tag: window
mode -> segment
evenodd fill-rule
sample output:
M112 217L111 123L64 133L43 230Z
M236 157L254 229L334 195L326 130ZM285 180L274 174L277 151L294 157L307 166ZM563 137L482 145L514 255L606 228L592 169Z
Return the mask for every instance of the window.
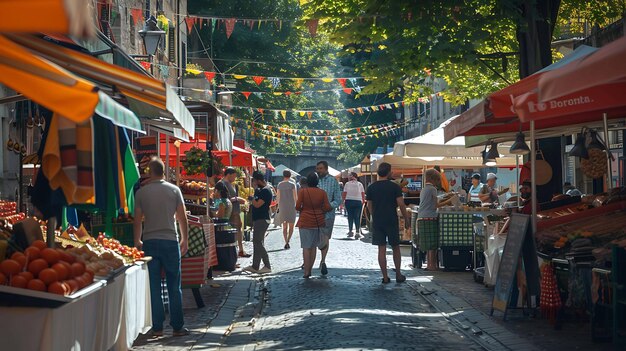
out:
M176 33L176 29L174 26L170 26L169 29L167 36L167 50L169 62L176 62Z
M130 44L133 49L136 45L136 33L137 35L135 24L135 20L133 16L131 14L129 17L129 29L130 27L129 34Z

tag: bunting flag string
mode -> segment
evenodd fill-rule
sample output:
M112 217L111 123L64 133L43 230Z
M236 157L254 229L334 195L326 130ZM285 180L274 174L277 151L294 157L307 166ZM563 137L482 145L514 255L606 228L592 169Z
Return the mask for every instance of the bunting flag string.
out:
M232 90L228 90L229 93L238 94L248 95L253 94L260 98L264 95L268 95L279 96L283 95L286 96L292 96L305 95L313 93L337 93L342 92L350 96L354 91L355 93L357 86L352 88L327 89L315 90L289 91L252 91ZM207 92L210 94L215 94L218 90L210 89L189 88L183 87L172 87L173 89L178 90L186 90L202 92Z
M231 117L231 120L235 125L251 127L267 130L271 132L278 132L295 135L330 136L340 136L352 134L359 134L378 133L391 130L400 127L405 126L414 120L405 120L398 122L390 122L373 125L368 125L364 126L339 129L325 130L305 128L295 128L270 125L239 118Z
M381 111L388 109L397 109L405 105L405 101L398 101L391 103L387 103L376 105L356 107L351 108L331 109L285 109L263 108L217 103L214 105L227 108L244 109L248 110L252 112L257 112L263 114L263 112L270 112L284 114L289 113L302 116L306 113L310 118L312 113L316 113L318 114L325 113L332 115L337 112L342 112L346 111L354 115L357 113L362 114L372 111L374 112Z
M289 140L311 142L309 141L320 142L333 142L349 141L361 139L365 139L369 137L374 137L378 138L382 136L386 137L398 135L400 134L400 129L406 126L406 123L401 123L392 127L388 127L383 129L375 129L365 133L362 132L338 135L328 134L321 135L303 134L293 133L277 130L277 131L260 128L253 125L246 126L241 128L250 130L254 134L271 137L280 140Z
M289 81L294 83L296 87L301 86L304 81L319 81L327 83L338 82L341 86L345 88L344 84L349 80L353 86L358 85L356 80L363 79L374 79L377 77L364 77L360 76L356 77L288 77L266 76L260 76L253 74L227 73L219 73L212 71L206 71L188 68L184 71L191 74L198 75L204 74L207 80L211 81L218 75L225 77L231 77L237 80L249 79L254 82L260 81L257 85L266 80L275 88L280 85L281 81ZM161 64L150 63L147 64L159 66ZM178 69L175 66L171 68Z

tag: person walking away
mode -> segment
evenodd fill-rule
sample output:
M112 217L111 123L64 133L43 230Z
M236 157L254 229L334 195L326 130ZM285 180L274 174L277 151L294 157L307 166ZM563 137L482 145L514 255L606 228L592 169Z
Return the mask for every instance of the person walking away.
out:
M135 194L134 220L133 229L135 247L145 252L146 256L153 257L148 263L152 318L152 337L163 337L163 326L165 319L164 307L161 295L161 272L165 270L165 276L169 301L170 326L174 329L173 336L181 336L189 334L189 330L184 327L181 282L181 256L186 254L188 247L188 225L184 201L180 189L164 180L164 163L160 158L154 157L149 161L150 179ZM180 233L180 241L177 233L175 219L179 223Z
M487 173L487 179L486 184L484 184L480 191L479 195L480 201L481 199L482 204L490 204L494 205L498 203L498 193L496 189L496 185L497 177L494 173Z
M228 191L223 183L217 183L214 189L213 198L213 207L210 207L214 214L213 216L219 220L224 222L228 222L232 214L233 205L229 199Z
M284 170L283 175L284 179L276 186L277 193L278 211L279 211L278 215L282 224L285 243L284 249L289 249L290 247L289 243L294 231L294 225L296 221L296 206L295 206L297 199L296 185L291 180L291 172L288 170Z
M321 259L320 268L322 275L326 275L328 272L327 266L325 262L328 252L330 239L331 238L335 220L335 214L336 210L342 202L342 197L340 187L337 180L328 173L328 161L319 161L316 165L316 171L319 177L319 182L318 187L325 191L328 197L329 202L333 210L325 213L325 224L322 228L321 233L322 234L320 246L321 254Z
M326 192L318 188L319 178L317 174L313 172L307 176L308 187L304 187L299 191L295 207L301 213L297 225L299 229L301 246L303 250L303 260L304 278L306 279L310 277L313 265L315 260L317 247L320 245L321 231L325 224L325 214L332 210Z
M360 228L361 226L361 214L363 205L365 202L365 192L362 183L358 181L356 173L352 172L349 177L349 181L345 184L342 196L344 203L344 205L348 215L348 220L349 230L348 237L352 238L353 237L358 240L361 236ZM353 234L353 224L357 232Z
M271 272L271 267L267 251L264 246L265 235L270 223L270 207L272 200L272 192L267 186L263 173L256 171L253 174L253 184L256 188L254 195L250 200L251 206L253 225L253 261L252 265L245 268L246 271L263 274ZM260 264L263 260L264 267L260 270Z
M427 252L427 270L435 271L439 268L438 264L437 253L439 241L439 228L437 210L438 206L437 187L440 181L440 173L434 169L428 169L424 174L425 184L420 194L420 203L418 213L417 226L419 245L420 250Z
M228 191L229 199L233 206L233 208L230 220L231 225L237 230L236 235L239 252L238 257L250 257L250 255L245 252L243 245L243 238L241 214L241 204L245 203L245 199L239 197L239 193L238 188L233 184L236 182L238 175L236 169L229 167L225 170L223 179L218 182L218 184L222 182Z
M401 272L400 231L397 213L398 206L403 216L404 216L405 228L410 227L410 217L407 212L401 188L398 184L390 180L391 172L391 164L384 162L379 165L377 170L378 180L370 185L367 190L367 205L371 214L372 244L378 246L378 261L383 276L382 283L386 284L390 282L387 270L387 260L386 256L387 242L392 248L394 265L396 272L396 282L400 283L405 281L406 277Z

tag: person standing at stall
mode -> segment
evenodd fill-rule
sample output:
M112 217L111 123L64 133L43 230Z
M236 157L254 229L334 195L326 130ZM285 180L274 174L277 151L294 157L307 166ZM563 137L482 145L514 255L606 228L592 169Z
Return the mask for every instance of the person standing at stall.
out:
M249 257L251 256L244 251L243 242L243 238L241 214L241 204L245 203L245 199L239 197L239 193L238 188L233 184L236 182L238 175L236 169L231 167L229 167L225 170L223 179L217 183L223 183L229 194L229 199L233 206L233 208L229 222L237 231L236 235L239 252L238 257Z
M164 307L161 295L161 272L164 271L168 291L170 324L174 330L173 336L181 336L189 334L189 330L184 327L181 282L181 256L185 255L188 249L188 225L185 206L182 194L179 188L164 180L164 163L160 158L154 157L149 161L150 179L135 193L134 222L133 228L135 247L144 251L146 255L153 258L147 263L149 272L152 319L152 337L163 337L163 326L165 319ZM179 223L180 233L180 241L177 233L175 219Z
M252 265L245 268L246 271L263 274L272 272L268 254L264 244L265 235L270 223L270 207L272 200L272 193L268 186L263 173L256 171L253 174L253 185L256 187L254 196L250 198L253 224L253 261ZM264 267L260 270L260 264L263 260Z
M351 238L360 239L361 235L360 226L361 228L361 215L363 204L365 201L365 192L362 183L358 181L358 177L356 173L352 172L349 176L349 181L344 186L342 196L345 208L347 212L349 229L348 237ZM355 233L353 233L353 224L355 229Z
M378 262L383 276L382 283L385 284L391 282L387 272L387 260L386 256L387 242L392 248L393 258L396 274L396 282L400 283L405 281L406 277L401 272L400 232L397 209L399 207L404 218L405 227L410 228L410 217L407 212L400 186L388 178L391 176L391 164L384 162L379 165L377 170L378 180L369 186L367 190L367 205L371 216L372 238L372 244L378 246Z
M480 201L481 199L482 204L494 204L494 205L498 203L498 193L496 189L496 184L497 178L496 174L492 173L488 173L486 182L481 189L479 195Z
M479 196L482 189L484 185L481 181L481 175L477 173L474 173L471 178L472 185L469 189L468 194L468 204L478 207L481 206L482 202Z
M420 193L420 203L418 213L417 228L417 232L420 250L427 252L427 270L434 271L439 269L437 254L439 239L439 226L437 210L438 206L437 187L440 181L440 173L434 169L428 169L424 174L425 183Z
M306 279L310 277L316 254L316 250L320 243L321 231L325 224L325 213L332 211L326 192L321 189L317 188L319 178L316 173L312 172L306 177L308 186L300 189L295 207L301 213L297 225L299 229L301 245L303 252L303 260L304 278Z
M326 275L328 271L325 261L328 251L330 238L331 238L335 220L336 209L342 204L342 197L340 187L338 181L328 173L328 162L324 161L319 161L316 166L316 171L319 177L319 182L318 187L326 192L333 211L326 212L325 217L325 225L321 231L322 235L320 247L322 254L320 268L322 275Z
M290 247L289 243L294 231L294 226L296 219L296 212L295 207L297 199L296 185L291 180L291 172L288 170L284 170L283 175L284 179L276 186L277 194L278 212L276 216L279 217L279 220L283 228L283 235L285 242L284 249L289 249Z

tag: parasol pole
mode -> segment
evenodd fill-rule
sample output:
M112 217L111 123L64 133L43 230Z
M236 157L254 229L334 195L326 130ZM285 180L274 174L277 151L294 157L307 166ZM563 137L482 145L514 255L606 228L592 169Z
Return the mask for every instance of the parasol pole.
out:
M603 113L603 122L605 142L607 150L606 149L608 160L607 164L608 170L608 180L607 184L609 190L613 188L612 175L612 159L610 149L608 130L608 128L607 113Z
M516 182L517 190L516 188L517 200L517 208L519 209L521 205L519 188L520 184L520 178L519 159L519 155L517 154L515 154L516 162Z
M165 134L165 142L166 146L165 153L165 160L166 158L165 165L166 165L165 169L165 173L166 179L168 182L170 179L170 148L169 150L170 142L170 138L169 134ZM160 141L159 144L160 146Z
M174 144L176 148L176 159L175 163L176 185L179 186L180 186L180 142L178 139Z
M531 180L532 198L531 196L532 204L531 202L532 210L532 215L531 220L533 237L536 232L537 226L537 203L536 198L537 194L536 177L536 152L535 127L534 120L530 120L530 129L531 151Z

